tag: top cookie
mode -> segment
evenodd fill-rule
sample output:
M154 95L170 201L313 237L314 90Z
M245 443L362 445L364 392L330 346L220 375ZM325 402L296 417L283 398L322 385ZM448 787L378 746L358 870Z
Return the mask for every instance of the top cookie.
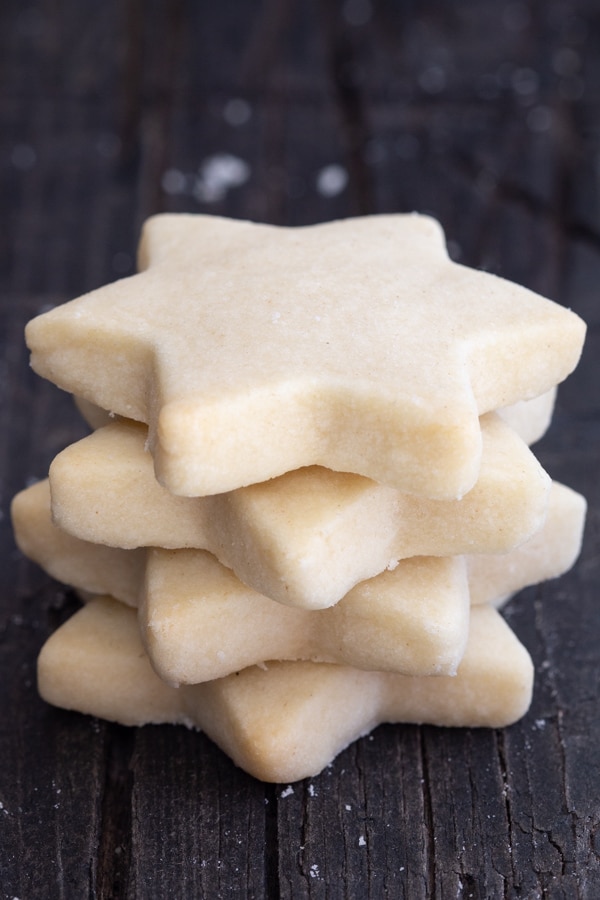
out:
M419 215L374 216L290 229L204 216L161 215L145 223L140 249L140 272L44 314L29 323L26 334L34 369L60 386L114 412L149 424L149 439L158 479L176 495L199 496L227 491L312 464L360 474L409 492L440 499L459 498L473 486L479 471L481 448L479 414L543 393L568 375L578 361L586 327L575 314L512 283L456 264L448 258L441 229L435 221Z

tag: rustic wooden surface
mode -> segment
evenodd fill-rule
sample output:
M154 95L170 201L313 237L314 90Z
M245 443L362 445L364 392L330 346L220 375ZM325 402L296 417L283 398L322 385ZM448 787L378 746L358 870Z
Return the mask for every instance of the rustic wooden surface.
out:
M266 0L259 2L7 0L0 6L1 225L0 388L0 894L2 898L408 898L600 898L600 631L598 525L600 207L600 10L594 0L456 0ZM436 214L446 229L452 253L462 261L509 277L573 307L591 327L582 365L561 391L555 421L537 454L553 476L584 492L591 503L584 549L578 568L558 582L521 593L505 613L534 658L538 676L532 710L521 723L503 732L384 726L349 748L320 776L295 785L263 785L237 769L204 736L169 726L130 730L46 707L35 694L35 658L46 636L77 607L73 596L22 558L13 545L7 508L15 491L45 474L53 454L84 432L66 396L30 373L21 334L26 320L41 310L132 271L138 229L145 216L161 210L209 212L285 224L305 224L353 214L416 209ZM239 185L214 181L206 162L233 155Z

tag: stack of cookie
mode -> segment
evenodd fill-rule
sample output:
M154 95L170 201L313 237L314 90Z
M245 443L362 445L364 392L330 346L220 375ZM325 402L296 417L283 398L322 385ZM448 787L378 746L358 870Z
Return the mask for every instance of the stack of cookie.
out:
M550 421L556 385L572 371L580 355L585 328L576 315L515 285L450 262L438 224L419 215L370 217L299 229L285 229L201 216L163 215L146 222L140 248L140 273L44 314L28 325L33 369L78 397L99 428L55 458L47 480L23 491L12 504L15 532L22 551L87 598L84 607L49 639L39 658L39 691L52 703L129 724L180 722L202 728L241 766L264 780L289 781L319 772L345 745L383 720L500 728L520 718L530 704L532 660L495 609L519 588L563 573L578 555L585 512L584 498L548 478L529 448Z

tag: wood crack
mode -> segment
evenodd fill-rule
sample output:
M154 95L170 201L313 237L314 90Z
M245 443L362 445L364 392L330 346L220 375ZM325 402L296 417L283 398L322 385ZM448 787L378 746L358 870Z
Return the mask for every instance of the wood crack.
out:
M278 834L278 805L277 794L275 785L265 784L265 848L264 871L265 900L278 900L281 896L281 889L279 869L279 858L278 849L279 845Z
M496 743L499 761L499 770L502 780L502 794L506 816L508 839L508 844L511 851L510 855L513 886L516 882L515 864L512 851L513 843L513 818L511 806L510 789L507 776L508 769L504 730L496 731ZM509 887L508 880L506 877L504 881L505 895L506 900L508 900L509 895L508 891Z
M425 832L426 838L425 854L426 858L427 883L425 885L425 893L429 900L436 900L437 896L436 869L435 853L432 845L435 838L435 828L428 756L426 744L425 730L422 726L419 730L419 744L422 768L423 802Z

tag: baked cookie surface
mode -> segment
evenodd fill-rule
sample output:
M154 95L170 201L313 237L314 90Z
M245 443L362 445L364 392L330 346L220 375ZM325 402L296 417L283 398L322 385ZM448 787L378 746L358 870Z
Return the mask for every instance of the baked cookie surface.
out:
M413 215L372 216L300 228L281 228L213 217L165 214L151 219L145 224L139 252L141 272L43 314L28 324L26 335L34 369L63 388L120 415L149 423L149 442L159 480L174 494L197 496L221 493L312 464L360 474L409 492L440 499L459 498L474 485L480 468L481 442L478 415L544 393L565 378L578 362L586 327L575 314L516 285L450 261L439 225L428 217Z
M481 552L504 552L523 542L543 525L551 481L524 442L498 416L491 413L481 418L483 452L479 477L473 489L459 501L439 501L407 494L365 478L318 467L303 468L263 483L210 497L188 498L173 496L155 480L150 454L145 451L147 430L137 423L121 421L108 425L62 451L49 467L53 520L65 531L84 540L125 549L148 546L170 549L193 548L208 550L257 591L284 604L317 609L333 605L358 582L374 576L409 556L444 556Z

